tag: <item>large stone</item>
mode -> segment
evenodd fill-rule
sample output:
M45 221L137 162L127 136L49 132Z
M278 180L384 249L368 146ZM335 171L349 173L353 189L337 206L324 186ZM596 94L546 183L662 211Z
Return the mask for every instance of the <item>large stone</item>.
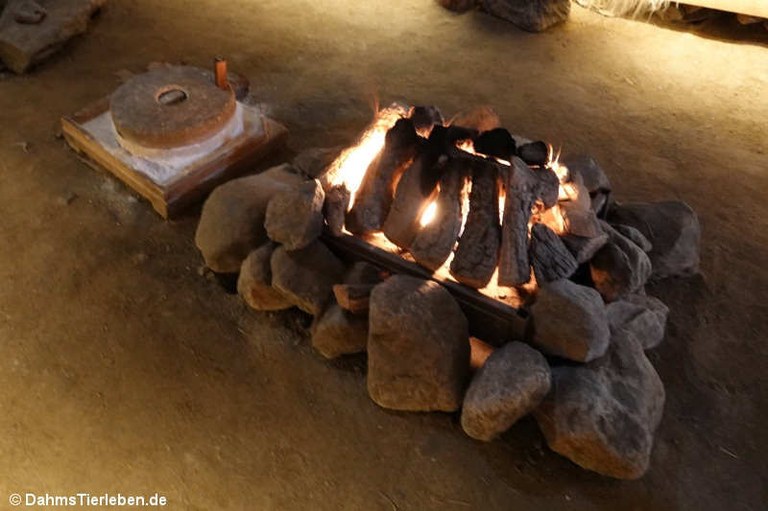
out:
M606 245L596 252L590 263L590 273L595 286L606 302L612 302L630 294L639 292L643 287L651 275L652 267L649 257L640 246L604 222L601 222L604 230L610 236Z
M273 242L268 242L251 252L243 262L237 283L238 293L251 308L262 311L282 310L292 307L292 303L286 299L283 295L272 287L271 256L276 246Z
M345 269L344 265L321 241L316 241L306 248L294 251L288 251L282 246L277 248L272 255L271 261L272 279L272 285L294 305L306 312L315 316L320 314L332 297L332 288L334 284L341 282Z
M367 389L372 400L384 408L412 411L456 411L461 405L469 371L470 355L468 323L459 306L447 290L435 282L402 275L395 275L373 289L370 302Z
M294 157L292 161L292 167L299 173L311 179L321 178L343 150L339 147L333 147L331 148L311 148L303 151Z
M342 355L364 352L366 349L368 333L368 321L366 317L355 316L342 309L338 304L330 304L320 316L316 317L311 328L312 337L311 339L312 345L320 354L329 359L337 358Z
M640 345L632 338L619 335L612 338L611 347L605 357L583 365L561 366L552 369L552 389L534 414L550 448L584 468L618 479L638 479L648 470L655 431L661 419L665 397L664 387L657 373L646 357Z
M465 12L472 9L476 8L480 0L438 0L438 3L447 9L457 12ZM458 125L464 126L462 123Z
M608 214L608 219L611 223L628 225L637 229L648 239L653 247L648 254L653 267L653 277L687 276L698 272L700 260L699 250L701 230L697 215L687 204L677 201L666 201L653 203L635 203L613 204Z
M591 288L579 285L571 281L563 279L548 284L540 289L536 301L532 307L533 344L546 353L580 362L586 362L600 357L606 353L610 339L610 332L604 304L598 292Z
M629 295L622 300L609 304L606 308L610 327L612 334L622 333L635 339L645 350L653 348L660 344L664 337L669 308L657 298L645 295Z
M105 4L107 0L38 0L38 2L30 2L26 0L9 0L0 17L0 59L15 73L21 74L61 49L68 40L85 32L92 17Z
M301 177L293 172L289 165L282 165L270 169L260 174L232 180L215 189L204 204L195 237L195 243L201 251L207 266L217 273L233 273L239 271L243 261L251 251L266 242L268 238L264 224L267 206L272 197L278 193L298 185L303 181Z
M539 32L566 20L570 12L570 0L481 0L481 7L491 14L511 22L522 29L533 32Z
M319 181L313 179L297 186L278 193L270 200L266 211L265 226L269 238L284 245L289 250L297 250L307 246L318 238L322 232L323 226L323 205L325 198L325 194Z
M462 428L470 436L478 440L489 441L510 428L515 422L535 409L550 390L550 369L544 357L537 351L522 342L511 342L494 351L473 377L464 399L461 417Z

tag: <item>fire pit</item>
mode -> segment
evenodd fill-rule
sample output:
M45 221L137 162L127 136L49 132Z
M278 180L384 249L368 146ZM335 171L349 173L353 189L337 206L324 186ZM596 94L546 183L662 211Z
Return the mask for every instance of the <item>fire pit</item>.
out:
M445 121L436 108L393 106L382 110L354 144L343 151L315 150L300 155L291 163L216 188L204 206L195 240L210 268L219 273L238 274L238 291L248 305L260 311L297 307L314 316L311 334L313 347L326 358L367 351L367 386L370 397L383 408L408 411L461 411L461 426L470 437L487 441L500 435L526 414L533 414L551 448L583 467L617 478L638 478L648 469L655 430L660 422L665 397L663 383L644 353L663 340L668 308L643 291L647 279L686 275L698 271L699 226L695 213L682 202L614 203L608 178L592 157L561 157L551 144L527 140L502 129L494 112L484 108Z

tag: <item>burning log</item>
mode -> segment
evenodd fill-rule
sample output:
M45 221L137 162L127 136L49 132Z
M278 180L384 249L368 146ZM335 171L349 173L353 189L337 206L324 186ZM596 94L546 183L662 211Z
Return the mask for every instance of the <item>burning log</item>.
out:
M448 134L446 128L436 125L423 149L410 166L403 173L398 184L392 204L382 229L388 239L403 249L410 248L420 228L420 221L425 210L437 194L436 187L443 164L437 162L444 151L446 138Z
M412 121L415 127L416 131L426 136L428 136L434 126L438 125L442 126L444 123L444 119L439 109L433 106L414 106L409 113L409 117Z
M539 183L526 164L516 157L511 160L512 167L502 172L503 185L506 191L505 205L502 224L501 243L498 280L501 286L516 286L524 284L530 280L530 266L528 248L528 224L530 220L532 207L535 200L534 189Z
M520 158L528 164L531 165L544 166L549 159L549 148L546 143L540 141L532 142L521 145L517 148L517 153Z
M458 159L450 159L446 165L444 173L439 182L439 194L434 204L436 211L434 218L418 232L410 249L411 254L419 264L434 271L438 269L448 258L453 250L461 230L462 220L462 209L464 194L463 190L469 173L467 163Z
M366 315L369 309L370 294L375 284L337 284L333 286L333 292L339 306L343 309L355 315Z
M403 172L416 155L422 139L418 135L413 122L409 119L399 119L386 135L384 149L368 168L362 183L356 195L354 205L346 216L346 226L352 233L363 234L381 230L383 223L389 212L392 202L396 184Z
M517 149L516 144L509 131L503 128L497 128L481 133L474 141L474 147L477 152L509 161L516 153Z
M555 172L547 168L540 168L534 172L534 174L538 180L537 192L537 196L542 202L545 208L552 208L557 202L559 197L560 185L559 179Z
M530 253L535 276L539 285L570 277L577 269L578 263L560 238L549 228L545 224L537 223L532 227Z
M498 263L500 239L498 187L498 166L489 160L475 159L472 165L472 187L470 195L470 207L464 231L459 240L454 259L450 266L450 273L457 281L475 288L481 288L487 285L492 277Z

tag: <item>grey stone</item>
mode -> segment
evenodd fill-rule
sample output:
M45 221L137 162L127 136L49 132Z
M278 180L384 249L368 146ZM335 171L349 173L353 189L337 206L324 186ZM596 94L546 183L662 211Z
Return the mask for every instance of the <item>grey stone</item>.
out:
M485 363L474 375L464 399L461 417L462 428L470 437L484 441L489 441L510 428L515 422L535 409L550 390L550 369L544 357L536 350L523 343L517 342L510 342L492 353Z
M592 156L580 154L569 156L564 156L561 161L566 165L574 180L579 180L585 187L589 193L594 193L600 191L611 191L611 186L610 181L602 168Z
M283 295L272 287L271 256L276 246L273 242L268 242L251 252L243 262L237 284L238 293L251 308L262 311L282 310L294 306Z
M239 271L243 261L251 251L266 242L268 238L264 224L267 206L271 198L278 193L301 183L303 178L292 172L290 165L282 165L270 169L260 174L232 180L215 189L204 204L195 237L195 243L202 253L208 267L219 273L233 273Z
M595 286L606 302L612 302L632 293L637 293L642 289L652 272L651 262L648 255L635 243L614 229L605 222L601 222L605 232L609 235L608 243L595 254L590 263L590 273Z
M619 335L612 338L611 347L605 357L580 366L561 366L552 369L552 389L534 414L550 448L584 468L608 476L621 479L638 479L648 470L655 431L661 419L665 398L664 387L656 371L646 357L640 345L632 338Z
M560 238L576 259L579 265L590 261L597 251L601 249L607 242L609 237L607 233L603 232L600 235L590 238L568 234Z
M324 175L328 168L336 159L340 154L342 150L339 146L330 148L311 148L303 151L294 157L292 161L292 167L299 173L311 179L319 178Z
M687 204L677 201L665 201L652 203L626 203L613 205L608 214L608 219L611 223L627 225L636 228L649 240L653 247L648 254L652 263L654 277L687 276L698 272L700 260L699 250L701 229L697 215Z
M345 270L344 264L320 241L316 241L307 247L296 251L289 251L281 246L274 251L271 258L272 286L294 305L306 312L315 316L320 314L332 297L332 286L341 281Z
M531 309L534 333L532 340L534 346L549 354L580 362L586 362L600 357L606 353L610 339L610 332L604 304L598 292L591 288L579 285L571 281L562 279L548 284L540 289L536 300Z
M33 8L36 4L23 0L10 0L0 16L0 58L6 66L16 73L21 74L59 50L70 39L85 32L92 17L106 2L106 0L73 0L39 1L39 7Z
M311 339L312 345L320 354L329 359L337 358L342 355L364 352L366 349L368 333L368 321L366 317L355 316L342 309L338 304L330 304L320 316L316 317L311 328L312 335Z
M637 245L645 252L651 251L653 247L649 240L638 230L636 228L626 225L616 224L612 224L612 227L619 233Z
M322 232L323 226L323 205L325 198L325 194L319 181L314 179L277 193L268 203L265 219L265 227L269 238L284 245L289 250L297 250L307 246L318 238Z
M570 0L481 0L481 7L491 14L511 22L522 29L533 32L540 32L566 20L570 12Z
M435 282L402 275L394 275L373 289L370 301L367 389L372 400L384 408L412 411L457 411L461 405L469 373L470 353L468 323L459 306L447 290Z
M669 308L657 298L645 295L630 295L624 299L610 304L606 307L610 328L613 334L622 333L635 339L645 349L651 349L660 344L664 337Z

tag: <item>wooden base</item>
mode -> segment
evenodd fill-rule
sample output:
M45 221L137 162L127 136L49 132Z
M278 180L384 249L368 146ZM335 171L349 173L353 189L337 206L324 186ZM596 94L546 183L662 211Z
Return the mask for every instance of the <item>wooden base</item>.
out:
M120 157L106 147L104 142L87 130L83 125L108 111L109 104L106 98L72 115L62 118L62 130L67 143L92 167L109 171L149 201L157 212L164 218L172 218L191 205L203 199L218 185L253 169L255 164L282 144L288 131L283 125L261 115L256 119L244 119L246 123L261 122L260 130L247 129L240 135L180 170L177 177L167 183L159 184L130 166L126 159Z
M458 302L469 322L470 334L494 346L501 346L511 340L525 340L528 323L528 313L520 307L523 303L518 303L516 307L502 301L491 298L473 289L453 281L442 278L415 263L405 260L399 255L391 253L361 239L347 234L336 237L326 232L322 237L325 244L341 258L347 260L363 260L392 273L409 275L438 282L446 288Z

